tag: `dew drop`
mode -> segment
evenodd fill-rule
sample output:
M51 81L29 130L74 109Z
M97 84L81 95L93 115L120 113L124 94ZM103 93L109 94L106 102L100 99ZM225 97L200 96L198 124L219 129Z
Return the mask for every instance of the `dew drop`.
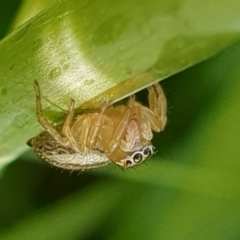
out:
M62 68L63 70L64 71L68 70L70 68L70 64L69 63L65 63L67 64L64 64Z
M54 80L59 77L61 76L62 72L60 67L56 67L54 68L49 72L48 77L49 80Z
M93 79L87 79L85 80L84 81L84 85L90 85L94 83L96 81Z
M34 40L33 43L33 50L35 50L35 51L39 49L43 44L41 39L39 38L38 38Z

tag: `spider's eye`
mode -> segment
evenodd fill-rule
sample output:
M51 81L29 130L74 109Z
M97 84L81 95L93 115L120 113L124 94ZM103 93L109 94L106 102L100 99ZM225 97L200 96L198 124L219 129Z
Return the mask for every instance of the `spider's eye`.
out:
M131 167L132 163L130 160L127 160L126 163L126 167Z
M133 154L132 157L133 161L136 163L140 163L143 159L143 154L141 152L137 152Z
M146 158L150 157L153 153L153 151L152 147L147 146L147 148L146 146L143 150L143 153Z

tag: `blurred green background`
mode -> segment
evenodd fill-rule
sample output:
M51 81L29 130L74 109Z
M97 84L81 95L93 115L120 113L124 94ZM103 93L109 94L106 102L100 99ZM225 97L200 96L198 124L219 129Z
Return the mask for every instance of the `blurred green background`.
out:
M1 170L0 197L0 239L50 239L88 239L143 239L190 240L195 239L234 240L240 238L240 107L240 42L236 42L208 60L176 74L161 82L168 100L168 123L166 129L163 133L154 135L154 144L158 152L149 161L135 169L123 170L113 165L81 173L64 171L54 168L39 160L31 150L25 153ZM0 13L0 30L1 38L5 35L13 23L20 5L20 1L10 2L5 0L1 2ZM144 102L148 91L144 90L137 94L137 99ZM237 24L240 19L235 19Z

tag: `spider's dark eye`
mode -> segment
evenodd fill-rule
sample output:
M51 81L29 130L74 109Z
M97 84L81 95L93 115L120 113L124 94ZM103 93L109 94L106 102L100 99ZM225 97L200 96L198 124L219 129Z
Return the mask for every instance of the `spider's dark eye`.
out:
M147 146L147 148L146 146L143 150L143 153L146 158L150 157L153 153L153 152L152 148Z
M127 160L126 163L126 167L131 167L132 163L130 160Z
M143 154L140 152L136 152L138 153L134 153L132 156L133 161L136 163L140 163L143 159Z

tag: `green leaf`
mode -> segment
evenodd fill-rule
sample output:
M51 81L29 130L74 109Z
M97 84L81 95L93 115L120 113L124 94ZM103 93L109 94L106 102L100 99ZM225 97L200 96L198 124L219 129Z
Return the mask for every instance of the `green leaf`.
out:
M95 1L82 1L70 0L68 1L59 1L43 11L10 34L0 44L0 75L1 81L0 122L1 126L0 137L0 148L1 161L14 158L26 149L25 142L39 131L34 112L34 95L32 87L32 82L37 79L47 100L46 107L49 112L58 111L49 102L53 103L61 108L66 109L70 97L76 99L76 107L98 108L104 99L114 102L153 83L182 70L203 60L238 40L240 36L239 27L240 23L239 14L240 4L239 0L202 2L196 1L162 1L154 0L132 1L124 0L114 5L111 0Z
M239 158L240 114L239 110L240 102L239 94L240 90L239 71L240 42L215 57L176 75L161 83L167 95L169 108L169 121L165 131L160 134L155 134L154 145L158 151L154 157L137 168L121 171L113 165L96 170L85 172L77 177L48 168L38 164L33 164L32 160L28 163L19 160L7 169L0 188L0 218L5 232L0 235L0 239L119 239L134 239L201 240L212 239L216 240L235 239L239 236L240 212L239 206L240 196L240 163ZM63 195L77 185L81 186L76 194ZM45 199L58 195L50 204ZM11 223L3 225L7 218ZM13 218L14 214L18 216L17 220ZM27 155L21 158L26 159Z

